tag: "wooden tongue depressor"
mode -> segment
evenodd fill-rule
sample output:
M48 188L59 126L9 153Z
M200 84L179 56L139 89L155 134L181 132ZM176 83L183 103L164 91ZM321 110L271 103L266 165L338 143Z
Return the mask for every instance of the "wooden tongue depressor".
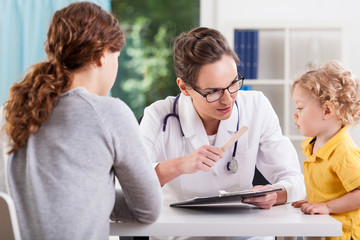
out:
M226 143L222 148L222 149L224 152L228 150L248 129L248 127L246 126L242 126Z

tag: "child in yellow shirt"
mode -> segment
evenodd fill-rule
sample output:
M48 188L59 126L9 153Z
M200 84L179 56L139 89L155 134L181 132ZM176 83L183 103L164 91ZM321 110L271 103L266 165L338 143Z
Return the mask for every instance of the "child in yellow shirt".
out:
M302 143L303 153L307 158L304 164L304 173L307 196L307 200L296 201L292 205L307 214L329 214L338 220L342 222L342 237L335 237L326 239L360 239L360 151L349 135L347 127L357 124L360 120L360 84L358 79L336 61L330 61L314 70L308 71L294 82L291 89L291 96L296 106L296 111L294 115L295 123L303 136L309 137Z

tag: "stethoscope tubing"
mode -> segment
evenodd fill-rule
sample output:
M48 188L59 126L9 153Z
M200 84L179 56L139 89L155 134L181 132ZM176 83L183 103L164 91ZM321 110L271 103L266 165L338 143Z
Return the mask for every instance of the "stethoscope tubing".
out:
M173 111L165 116L163 120L162 135L162 145L163 153L166 160L167 158L165 147L165 141L164 136L166 131L167 121L170 117L174 117L178 120L180 128L182 135L182 144L183 148L182 151L182 155L184 154L185 144L185 139L180 120L179 116L176 112L176 106L180 96L180 94L178 94L175 99L173 105ZM236 141L234 145L234 147L231 161L228 162L226 166L227 170L233 173L235 173L237 170L238 165L236 159L235 159L237 148L238 141ZM236 127L236 131L240 130L239 129L239 110L238 105L236 100L235 103L237 110L238 114L238 118Z

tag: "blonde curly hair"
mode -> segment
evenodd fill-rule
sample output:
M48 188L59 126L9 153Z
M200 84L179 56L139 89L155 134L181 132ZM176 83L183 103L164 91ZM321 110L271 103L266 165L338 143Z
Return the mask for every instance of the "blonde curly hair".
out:
M291 97L293 94L295 87L300 87L305 90L308 90L319 102L321 106L325 106L328 104L332 104L335 110L335 114L344 126L353 126L360 122L360 86L359 79L337 61L329 61L320 65L319 65L305 73L295 80L291 88Z

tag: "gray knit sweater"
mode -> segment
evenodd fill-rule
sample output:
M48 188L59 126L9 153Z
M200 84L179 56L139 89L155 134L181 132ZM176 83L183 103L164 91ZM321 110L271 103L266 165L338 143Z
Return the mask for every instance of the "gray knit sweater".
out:
M122 101L109 97L102 97L89 93L83 88L76 88L62 95L49 120L39 128L38 132L30 136L26 146L9 156L7 167L10 193L15 202L22 238L27 239L109 239L109 217L119 220L128 221L152 222L156 220L160 212L162 202L160 185L150 161L147 158L139 132L137 122L132 112ZM122 190L115 191L114 182L115 177L119 180Z

